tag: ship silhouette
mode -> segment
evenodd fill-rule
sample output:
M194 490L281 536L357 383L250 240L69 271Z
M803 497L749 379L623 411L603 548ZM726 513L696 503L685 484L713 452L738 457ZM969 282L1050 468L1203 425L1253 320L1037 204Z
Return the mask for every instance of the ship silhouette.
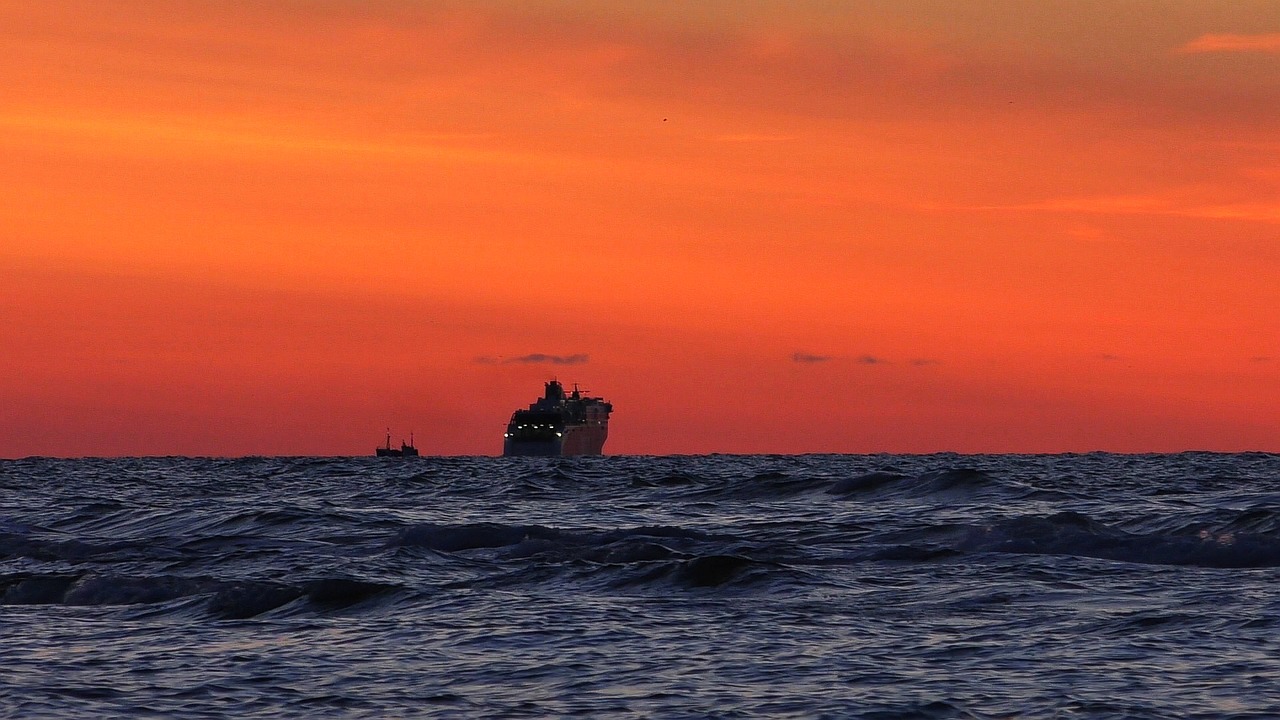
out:
M571 394L567 396L561 383L554 379L545 383L544 396L524 409L514 411L504 434L504 456L554 456L601 455L608 433L608 424L613 405L601 398L585 396L575 385Z
M413 436L412 432L408 445L402 440L400 448L393 448L391 444L391 434L389 430L386 435L385 446L376 448L375 453L376 457L415 457L420 454L413 443Z

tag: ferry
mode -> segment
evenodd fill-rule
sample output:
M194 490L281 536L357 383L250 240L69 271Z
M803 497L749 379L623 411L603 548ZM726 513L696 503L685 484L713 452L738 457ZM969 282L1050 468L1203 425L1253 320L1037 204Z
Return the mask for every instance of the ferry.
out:
M513 413L504 433L504 456L556 456L601 455L608 433L608 424L613 405L602 398L586 396L576 385L568 395L559 381L554 379L545 383L544 395L525 409L518 410Z

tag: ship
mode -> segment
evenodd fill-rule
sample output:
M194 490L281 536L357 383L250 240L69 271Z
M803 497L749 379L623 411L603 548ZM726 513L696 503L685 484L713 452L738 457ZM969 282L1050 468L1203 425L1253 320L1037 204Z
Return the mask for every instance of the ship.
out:
M391 444L391 434L389 430L386 435L386 442L385 446L376 448L375 453L376 457L415 457L420 454L413 443L413 437L412 432L408 445L402 440L401 445L399 449L393 448Z
M608 423L612 405L600 397L588 397L575 385L571 393L567 395L561 383L554 379L545 383L544 396L524 409L514 411L504 434L504 456L556 456L601 455L608 433Z

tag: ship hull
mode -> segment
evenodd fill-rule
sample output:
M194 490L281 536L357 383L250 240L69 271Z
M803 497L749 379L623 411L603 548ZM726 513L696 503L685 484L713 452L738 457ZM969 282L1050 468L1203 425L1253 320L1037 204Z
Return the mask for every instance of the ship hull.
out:
M544 440L524 440L509 436L504 443L504 456L520 456L553 457L588 455L602 455L604 442L607 438L607 427L596 426L566 427L561 437Z
M419 454L416 448L408 447L400 449L388 448L376 448L375 453L376 457L417 457Z

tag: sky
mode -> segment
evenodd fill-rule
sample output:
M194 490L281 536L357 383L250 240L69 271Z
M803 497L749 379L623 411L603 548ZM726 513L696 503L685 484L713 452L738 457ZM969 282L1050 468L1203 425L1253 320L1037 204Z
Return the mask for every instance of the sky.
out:
M613 402L608 454L1280 450L1280 5L1272 0L946 0L621 2L364 0L32 2L0 1L0 455L362 455L411 433L423 454L500 454L504 422L555 377Z

